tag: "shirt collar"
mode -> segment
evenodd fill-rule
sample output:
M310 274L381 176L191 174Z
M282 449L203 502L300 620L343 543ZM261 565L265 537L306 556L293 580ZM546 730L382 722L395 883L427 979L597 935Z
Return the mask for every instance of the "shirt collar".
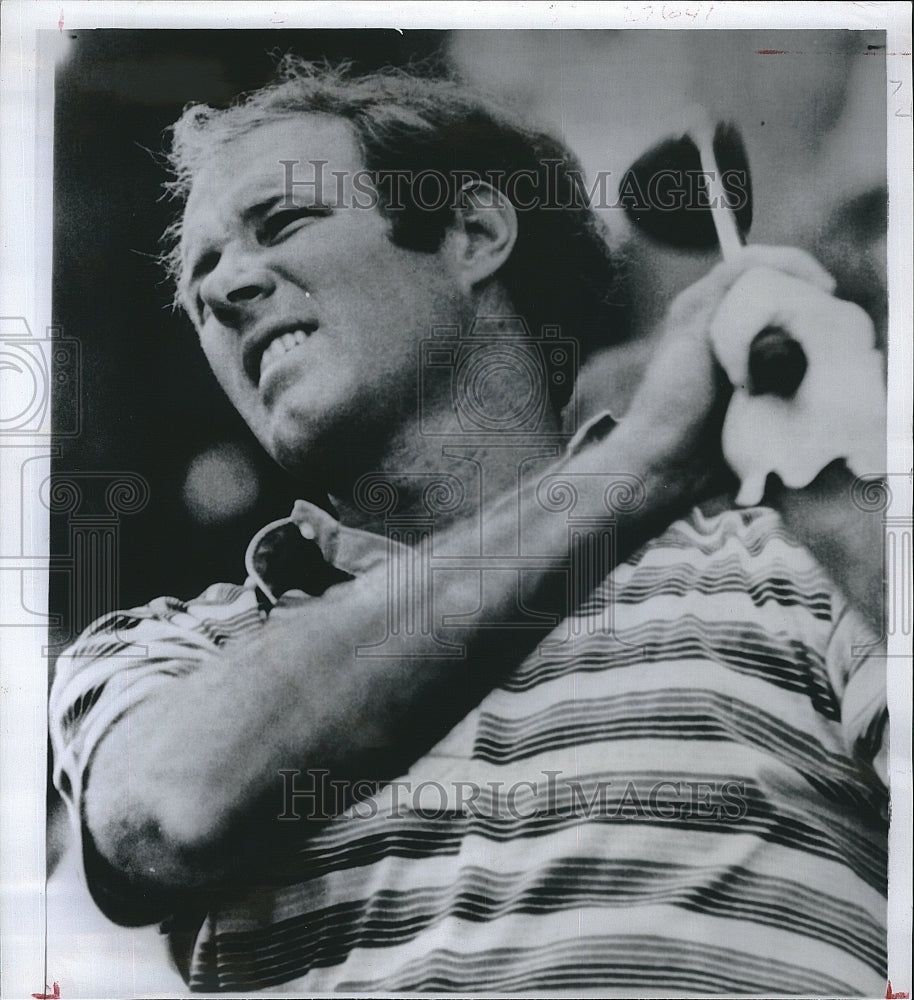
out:
M249 580L256 588L265 606L274 606L285 591L296 589L315 596L322 594L329 586L363 574L386 558L393 546L399 547L401 543L373 532L347 527L326 511L303 500L296 500L290 515L267 524L254 535L246 550L245 564ZM603 411L586 421L571 438L566 448L566 454L574 455L586 445L606 436L617 423L608 411Z
M303 500L296 500L290 515L267 524L254 535L246 551L245 564L249 579L270 606L275 605L283 593L294 588L317 597L333 584L361 575L383 560L391 546L399 543L372 532L346 527L326 511Z

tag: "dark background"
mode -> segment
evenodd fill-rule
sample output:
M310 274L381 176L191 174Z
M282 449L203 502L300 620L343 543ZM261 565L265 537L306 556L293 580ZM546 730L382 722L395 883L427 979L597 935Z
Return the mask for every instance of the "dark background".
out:
M160 237L177 207L161 197L163 133L189 101L222 104L239 92L258 87L271 78L277 54L290 50L309 57L347 57L364 70L435 56L443 36L435 32L353 31L168 31L91 30L72 33L72 57L57 75L54 159L55 200L53 314L65 337L78 339L81 349L81 434L58 440L62 450L53 471L133 471L148 480L151 499L142 511L122 518L119 528L119 607L133 606L161 593L190 597L217 580L241 582L246 541L265 521L285 515L300 490L260 449L211 376L189 320L171 310L171 288L155 258ZM182 498L191 460L229 442L231 451L219 450L198 482L219 500L235 489L242 501L217 505L203 521ZM51 596L51 612L69 615L68 580L60 579ZM65 551L66 518L53 518L52 552ZM62 641L89 622L63 622ZM251 487L238 487L237 476L253 479L258 498L252 502ZM90 607L81 607L79 617L91 616ZM234 463L237 475L224 475Z

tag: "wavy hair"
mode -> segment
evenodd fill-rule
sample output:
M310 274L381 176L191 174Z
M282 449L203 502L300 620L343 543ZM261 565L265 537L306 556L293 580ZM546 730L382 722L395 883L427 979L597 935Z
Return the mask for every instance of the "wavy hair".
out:
M173 197L185 202L197 173L220 147L262 125L302 114L320 114L347 120L356 134L367 172L377 180L378 208L389 218L391 241L402 247L431 253L438 249L453 218L461 186L469 175L491 184L515 203L519 231L511 256L497 273L515 308L535 334L545 326L558 327L563 338L577 341L579 360L596 347L620 340L625 329L617 272L601 222L588 204L581 167L575 156L553 137L524 125L512 113L452 78L424 76L412 70L389 70L356 76L349 64L327 65L287 55L279 64L275 81L240 97L223 109L191 104L171 128L171 143L167 158L174 178L165 186ZM434 171L448 187L446 195L429 206L416 197L415 185L404 185L402 202L383 181L386 176ZM165 233L162 260L179 289L181 283L180 218ZM554 405L561 407L571 392L571 383L552 387ZM523 178L523 202L516 196Z

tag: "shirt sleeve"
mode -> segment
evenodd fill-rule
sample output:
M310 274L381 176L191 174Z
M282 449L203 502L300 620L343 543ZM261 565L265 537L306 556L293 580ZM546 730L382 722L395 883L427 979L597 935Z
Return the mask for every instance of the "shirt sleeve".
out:
M842 597L835 597L834 624L826 653L826 662L832 685L841 697L841 718L848 753L873 767L883 784L887 787L888 718L886 664L882 643L860 615Z
M221 657L221 647L229 640L257 629L262 622L253 588L216 584L190 602L164 596L143 607L106 615L94 622L57 661L49 702L49 724L54 760L53 780L65 803L79 847L89 888L97 904L107 916L119 923L136 924L159 920L158 904L137 908L135 899L128 908L126 893L118 893L117 875L98 854L84 822L83 799L94 752L107 733L133 709L163 685Z

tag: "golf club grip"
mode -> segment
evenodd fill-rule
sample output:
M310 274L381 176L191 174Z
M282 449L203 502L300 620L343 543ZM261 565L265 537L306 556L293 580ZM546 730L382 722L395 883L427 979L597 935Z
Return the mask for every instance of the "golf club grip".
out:
M790 398L800 386L807 368L807 358L802 346L783 328L775 326L766 326L753 339L750 345L748 368L749 375L747 388L751 395L772 394L784 398Z

